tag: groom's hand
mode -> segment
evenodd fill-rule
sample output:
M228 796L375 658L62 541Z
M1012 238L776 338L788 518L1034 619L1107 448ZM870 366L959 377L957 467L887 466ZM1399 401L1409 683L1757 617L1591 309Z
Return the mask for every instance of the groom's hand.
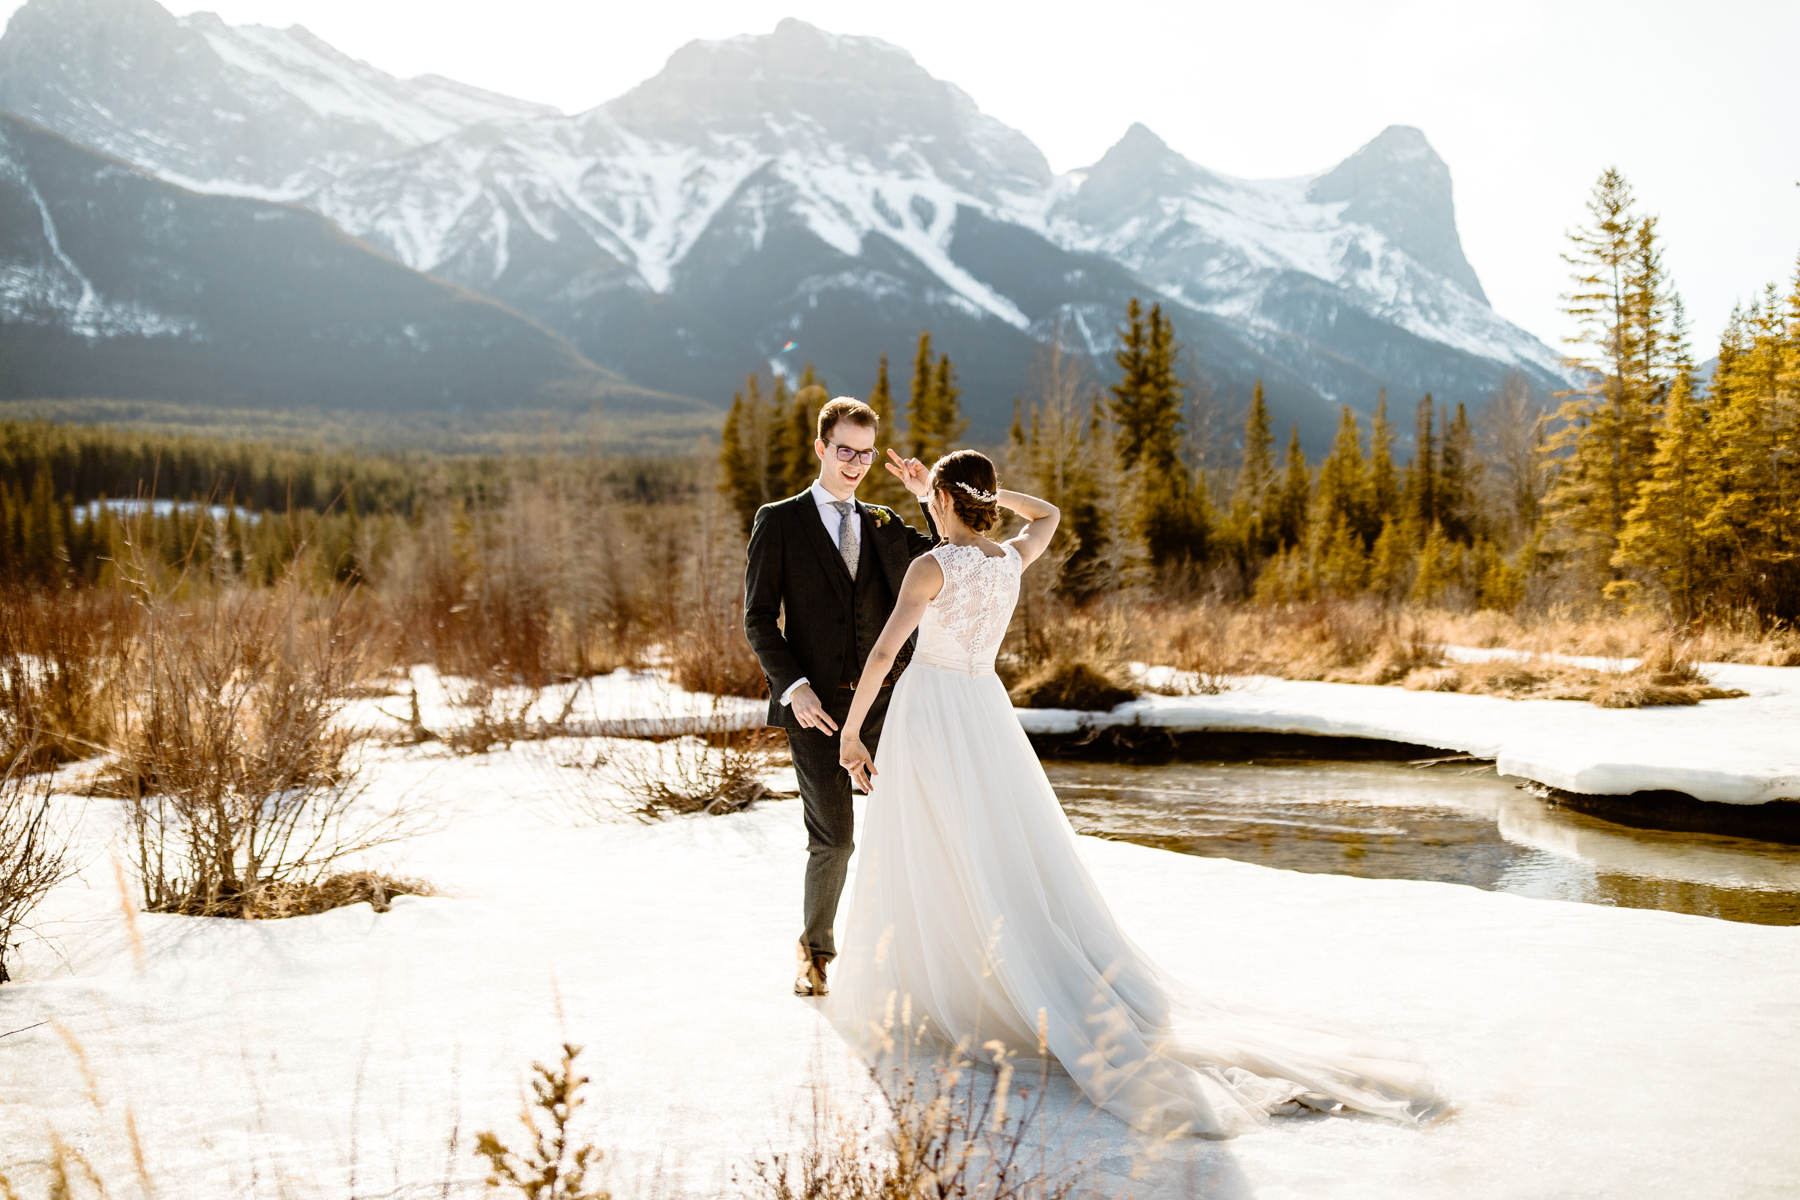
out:
M804 727L813 728L823 732L835 734L839 728L827 712L810 684L802 684L790 698L790 705L797 721Z
M903 458L890 446L887 451L891 461L884 464L887 470L899 479L903 484L915 497L924 498L929 490L929 470L918 458Z

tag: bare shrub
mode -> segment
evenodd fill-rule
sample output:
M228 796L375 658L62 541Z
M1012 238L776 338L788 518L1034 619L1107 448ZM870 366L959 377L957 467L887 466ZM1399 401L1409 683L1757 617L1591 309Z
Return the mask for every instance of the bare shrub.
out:
M415 745L438 740L458 754L485 754L497 748L508 749L516 742L541 740L570 735L572 716L588 682L584 680L567 688L556 710L549 715L531 715L545 700L546 688L509 684L490 673L444 685L456 716L440 729L427 726L423 719L416 685L408 687L408 711L404 716L388 713L401 723L399 729L383 736L389 745Z
M436 490L412 533L371 574L371 583L381 596L396 664L429 661L443 674L498 678L537 686L604 673L640 660L646 635L641 596L619 572L636 558L633 524L624 520L603 479L573 463L538 464L534 472L514 463L510 476L496 485L498 501Z
M1040 673L1052 673L1082 662L1099 676L1115 680L1128 678L1130 663L1139 641L1131 615L1120 605L1099 602L1080 607L1053 606L1045 602L1027 625L1017 618L995 667L1009 689Z
M111 590L35 591L13 585L0 589L0 756L11 762L29 747L24 766L31 770L46 770L102 752L111 737L109 693L122 674L137 616L127 595Z
M767 680L743 630L743 610L746 546L734 513L715 488L707 490L697 505L693 520L682 528L689 542L680 553L679 575L670 577L667 584L683 599L679 610L663 610L665 619L658 632L667 650L672 678L685 689L717 695L767 698Z
M66 844L52 827L52 776L46 775L30 776L25 767L31 756L29 746L13 756L0 776L0 985L10 980L7 957L15 947L14 938L49 891L70 876Z
M346 755L361 732L336 723L347 689L357 680L363 646L341 629L346 595L342 587L321 598L305 595L291 573L271 589L225 589L177 608L166 596L144 593L144 633L130 686L119 690L119 754L96 781L95 791L128 803L134 860L147 910L246 917L291 911L293 889L318 885L338 858L402 835L404 821L397 810L373 816L358 802L367 791Z
M762 727L742 728L736 716L715 695L708 710L697 716L682 716L666 705L655 723L672 734L641 739L629 751L611 755L611 770L645 816L698 813L721 814L740 810L772 794L765 781L779 732Z
M1229 611L1219 606L1202 602L1191 605L1161 609L1145 614L1143 626L1152 632L1143 638L1145 656L1152 665L1172 667L1179 673L1175 681L1154 690L1177 694L1220 695L1231 687L1230 678L1238 669L1229 641Z
M724 696L767 698L767 679L744 633L739 598L735 595L724 601L710 596L694 613L691 623L673 639L669 652L669 665L672 679L685 689Z

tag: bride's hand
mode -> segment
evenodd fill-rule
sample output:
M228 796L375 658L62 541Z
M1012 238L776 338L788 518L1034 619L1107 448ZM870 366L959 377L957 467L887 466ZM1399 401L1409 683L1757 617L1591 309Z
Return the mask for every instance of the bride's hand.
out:
M872 762L872 758L867 749L859 739L845 737L840 743L840 764L862 788L865 793L872 793L872 776L876 774Z

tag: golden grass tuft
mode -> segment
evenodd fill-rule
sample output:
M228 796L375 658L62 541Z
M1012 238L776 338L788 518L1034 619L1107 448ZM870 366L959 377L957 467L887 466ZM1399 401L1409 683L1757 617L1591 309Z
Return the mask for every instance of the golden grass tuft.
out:
M1084 659L1048 663L1027 676L1011 689L1010 695L1015 704L1030 708L1066 709L1104 712L1137 697L1137 692L1123 686Z

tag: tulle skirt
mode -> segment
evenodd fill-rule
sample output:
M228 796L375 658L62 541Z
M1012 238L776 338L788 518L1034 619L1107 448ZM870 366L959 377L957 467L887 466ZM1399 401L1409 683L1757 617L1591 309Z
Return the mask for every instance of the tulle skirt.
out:
M1235 1007L1164 972L1121 930L1079 856L1077 840L999 679L913 662L895 685L874 762L873 793L865 798L855 877L826 1008L835 1026L867 1052L905 1011L941 1047L963 1040L973 1054L994 1040L1022 1059L1038 1058L1040 1042L1094 1103L1146 1133L1230 1137L1303 1105L1333 1111L1341 1107L1419 1125L1446 1113L1449 1105L1402 1047Z

